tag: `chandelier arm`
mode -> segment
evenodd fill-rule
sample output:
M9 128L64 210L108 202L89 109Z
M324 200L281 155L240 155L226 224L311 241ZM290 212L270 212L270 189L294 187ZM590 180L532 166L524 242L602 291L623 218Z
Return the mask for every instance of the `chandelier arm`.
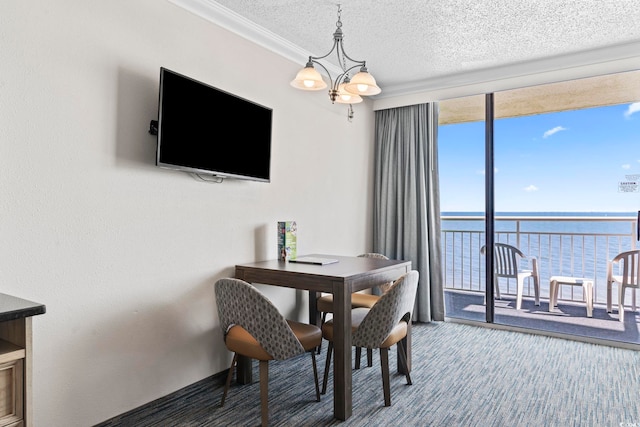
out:
M319 66L324 70L328 77L330 81L330 87L333 87L334 81L331 76L331 74L327 68L320 62L318 61L313 57L309 57L310 61L311 62Z
M350 71L358 68L364 65L359 63L350 67L344 71L343 75L345 75L349 73Z
M333 85L334 89L338 88L341 82L343 82L345 77L347 77L350 71L360 67L361 64L357 64L352 66L347 69L341 74L336 77L335 82Z
M329 56L330 55L337 49L338 45L338 41L334 39L334 43L332 47L328 53L322 56L316 56L318 57L310 56L310 59L314 60L318 60L323 59Z
M337 91L340 85L340 84L344 82L344 79L347 75L348 71L346 71L336 76L335 80L333 83L332 88Z
M362 60L363 61L353 59L346 53L342 44L340 44L339 49L344 57L346 58L352 62L357 64L357 66L366 66L366 61Z

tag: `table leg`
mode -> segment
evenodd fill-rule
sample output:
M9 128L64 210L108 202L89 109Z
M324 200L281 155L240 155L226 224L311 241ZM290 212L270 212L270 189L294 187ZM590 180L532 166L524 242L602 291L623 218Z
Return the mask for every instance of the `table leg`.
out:
M548 311L550 312L554 310L554 309L557 305L557 300L558 288L559 286L557 281L556 280L552 280L551 282L550 280L550 290L549 307Z
M352 370L351 349L352 345L351 324L351 292L350 287L346 286L343 282L334 282L333 287L333 298L334 344L334 361L333 365L334 369L334 416L341 420L347 420L352 414Z
M317 309L317 304L318 292L313 291L309 291L309 324L316 325L320 327L320 322L321 316Z
M252 384L252 359L238 354L236 369L236 382L239 384Z
M399 349L397 351L397 360L398 372L402 374L406 374L411 372L412 368L412 340L411 338L412 322L408 322L407 336L396 345L402 345L405 352L406 360L406 372L405 370L400 362L400 358ZM407 266L404 273L409 273L411 270L411 266ZM498 296L499 299L499 293Z
M403 339L397 344L398 346L402 345L405 351L406 359L406 367L401 363L400 348L397 349L397 359L398 373L406 375L411 372L412 367L411 346L411 331L412 327L410 321L407 328L407 336Z
M587 316L588 317L592 317L593 309L593 282L585 282L583 289L586 296Z

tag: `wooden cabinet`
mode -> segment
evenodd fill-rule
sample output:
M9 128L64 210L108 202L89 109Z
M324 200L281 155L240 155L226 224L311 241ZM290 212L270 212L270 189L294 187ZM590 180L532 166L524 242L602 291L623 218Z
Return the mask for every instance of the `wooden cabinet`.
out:
M32 316L45 313L45 306L0 293L0 427L33 427L31 390L32 380Z
M24 358L20 358L0 365L0 426L6 426L21 425L23 418L23 406L24 402L23 395L23 381L24 377L23 372L24 362Z

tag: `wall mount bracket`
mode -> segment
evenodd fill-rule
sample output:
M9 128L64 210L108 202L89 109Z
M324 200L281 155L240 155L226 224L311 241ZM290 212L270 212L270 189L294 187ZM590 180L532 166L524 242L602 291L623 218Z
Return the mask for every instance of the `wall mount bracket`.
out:
M151 120L150 123L148 132L152 135L158 135L158 121L156 120Z

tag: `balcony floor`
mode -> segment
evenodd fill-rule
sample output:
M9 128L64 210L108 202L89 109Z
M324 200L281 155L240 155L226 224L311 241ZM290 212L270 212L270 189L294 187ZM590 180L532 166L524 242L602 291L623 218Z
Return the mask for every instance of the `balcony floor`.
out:
M617 311L615 307L612 313L607 313L605 305L594 304L592 319L587 317L585 304L559 300L557 310L553 312L548 311L549 306L548 299L541 298L539 306L535 306L532 298L523 298L521 311L516 310L515 296L503 295L501 300L495 299L495 324L556 336L563 336L583 341L607 344L624 347L629 343L633 349L635 345L640 345L640 316L628 306L625 312L625 319L624 323L619 322ZM449 318L485 323L485 307L482 294L471 292L445 290L445 315Z

